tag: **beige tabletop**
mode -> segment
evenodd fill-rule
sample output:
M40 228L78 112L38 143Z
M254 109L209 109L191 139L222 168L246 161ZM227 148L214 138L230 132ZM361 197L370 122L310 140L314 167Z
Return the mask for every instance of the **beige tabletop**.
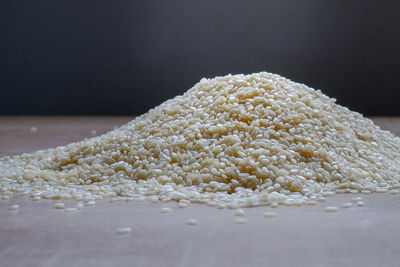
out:
M240 266L400 266L400 194L393 195L376 193L371 195L360 195L365 203L364 207L339 208L338 212L330 213L324 211L326 206L339 206L357 196L352 194L337 195L316 206L282 207L275 209L264 207L245 209L248 224L240 225L232 223L235 217L232 210L227 209L221 210L203 205L192 204L187 208L178 208L177 203L144 203L97 201L95 206L85 206L81 212L71 213L53 208L54 200L33 201L28 197L15 196L8 200L0 200L0 267L17 266L43 267L51 266ZM129 121L131 117L0 117L0 156L22 153L66 144L92 136L95 129L97 135ZM400 135L400 118L382 118L373 118L383 128ZM116 230L121 227L131 227L131 234L117 235ZM190 218L198 219L198 226L185 225L185 221ZM263 218L266 211L277 212L277 218ZM21 209L17 212L10 212L7 207L18 203ZM167 214L159 213L162 207L171 207L172 213ZM75 201L65 201L67 207L74 206ZM31 131L31 127L35 127L38 131Z

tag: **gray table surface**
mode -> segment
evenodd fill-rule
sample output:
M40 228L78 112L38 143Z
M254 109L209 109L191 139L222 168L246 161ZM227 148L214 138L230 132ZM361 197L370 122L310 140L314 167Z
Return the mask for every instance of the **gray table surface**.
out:
M338 206L351 200L353 194L337 195L316 206L282 207L275 209L264 207L245 209L248 224L242 225L234 224L233 210L222 210L202 205L191 204L188 208L179 209L177 203L142 203L98 201L95 206L85 206L83 211L71 214L53 208L54 200L33 201L28 197L14 197L9 200L0 200L0 266L137 266L400 266L400 195L377 194L361 195L365 203L364 207L341 208L335 213L324 212L325 206ZM94 129L100 134L128 121L131 117L0 117L0 156L32 151L65 144L91 136ZM400 135L400 118L373 118L382 127ZM131 227L132 231L129 235L116 235L116 229L120 227ZM195 227L184 224L188 218L196 218L199 223ZM262 214L267 211L277 212L277 217L266 219ZM20 204L20 210L15 213L7 209L14 204ZM160 214L161 207L170 207L173 211L169 214ZM65 201L67 207L75 205L75 201ZM29 131L32 126L37 127L38 131L34 133Z

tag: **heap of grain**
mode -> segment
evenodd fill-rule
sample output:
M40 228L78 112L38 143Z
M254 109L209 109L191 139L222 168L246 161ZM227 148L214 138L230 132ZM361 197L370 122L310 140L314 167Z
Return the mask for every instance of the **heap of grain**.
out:
M335 103L335 99L331 99L320 92L277 75L263 72L249 75L231 75L202 80L183 95L167 101L125 125L102 136L56 148L18 156L1 158L0 163L1 195L15 192L43 198L64 199L96 199L113 197L131 200L167 201L185 199L214 206L241 207L274 204L298 205L316 202L338 190L343 192L368 191L386 191L400 186L400 139L374 125L372 121Z

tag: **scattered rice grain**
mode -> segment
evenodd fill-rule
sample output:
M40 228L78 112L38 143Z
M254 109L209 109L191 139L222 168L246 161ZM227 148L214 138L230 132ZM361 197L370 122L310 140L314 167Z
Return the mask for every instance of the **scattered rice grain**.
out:
M9 210L14 211L19 210L19 205L15 204L16 205L13 205L8 208Z
M65 204L63 203L55 203L54 206L55 209L64 209L65 208Z
M357 206L361 207L364 206L364 202L362 201L358 201L357 204Z
M278 215L274 212L265 212L264 215L265 218L273 218L277 216Z
M325 210L327 212L337 212L338 210L338 208L337 207L329 206L331 207L326 207Z
M245 216L245 214L244 210L240 209L236 209L238 210L235 210L234 215L239 216Z
M78 212L77 211L79 210L77 208L71 207L72 208L67 208L64 210L68 213Z
M187 219L186 222L187 225L192 225L193 226L198 224L198 220L194 219Z
M129 227L120 227L122 228L117 228L117 232L116 230L117 235L122 235L129 234L131 232L131 228Z
M247 220L246 218L238 217L239 218L235 218L234 221L235 224L247 224Z
M161 209L160 212L165 214L173 212L172 211L172 209L167 207L165 207Z
M352 203L348 202L349 203L344 203L342 204L342 208L348 208L352 207Z
M92 206L96 204L97 203L93 200L91 200L87 202L84 204L87 206Z

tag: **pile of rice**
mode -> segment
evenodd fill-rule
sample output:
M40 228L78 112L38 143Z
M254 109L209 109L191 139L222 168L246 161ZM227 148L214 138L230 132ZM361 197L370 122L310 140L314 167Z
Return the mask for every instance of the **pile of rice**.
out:
M233 208L274 204L299 205L313 203L337 192L359 192L363 190L383 192L400 187L400 138L375 126L372 121L335 103L335 99L329 98L319 91L271 73L262 72L248 75L229 75L212 79L203 79L185 94L167 101L125 125L104 135L52 149L0 159L0 194L6 195L15 192L40 198L85 200L108 198L118 198L135 201L149 200L154 202L186 199L195 202L216 206Z

